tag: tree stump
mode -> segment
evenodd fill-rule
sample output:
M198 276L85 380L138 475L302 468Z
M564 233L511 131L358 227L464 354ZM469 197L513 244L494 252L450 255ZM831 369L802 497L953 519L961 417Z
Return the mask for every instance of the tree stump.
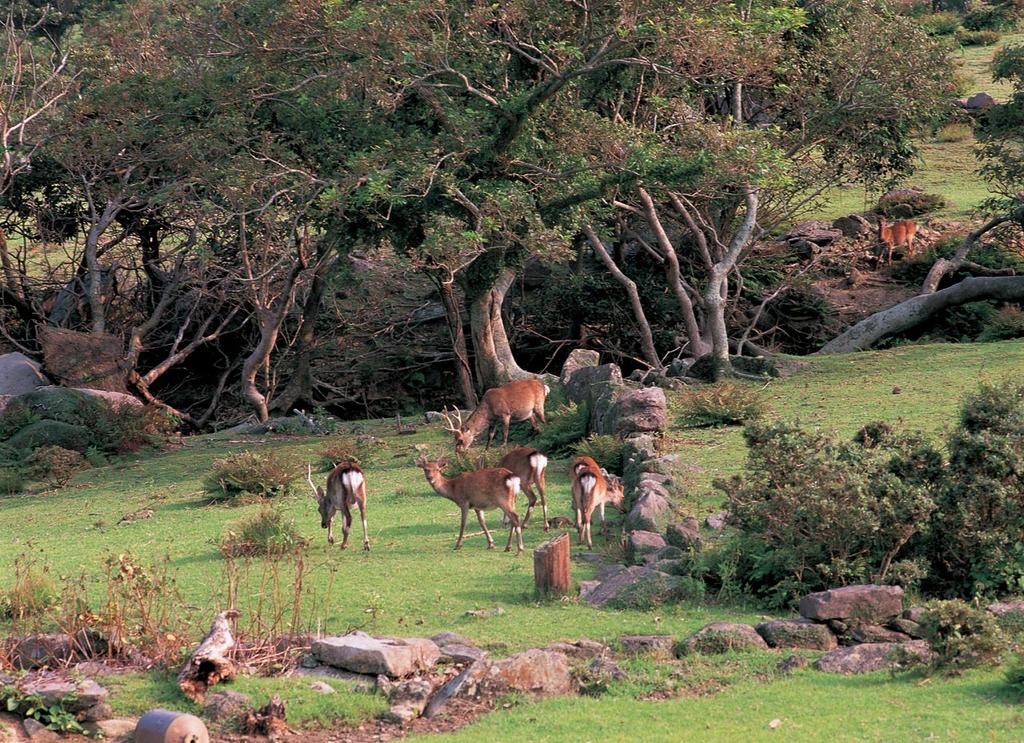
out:
M234 678L237 672L234 662L226 656L235 643L230 627L229 620L238 617L238 612L231 610L218 614L211 627L210 631L194 652L181 670L177 679L178 685L184 694L194 701L201 702L208 688L222 681L228 681Z
M568 533L564 533L534 550L534 562L535 584L541 597L559 596L568 595L571 582L570 573L570 539Z

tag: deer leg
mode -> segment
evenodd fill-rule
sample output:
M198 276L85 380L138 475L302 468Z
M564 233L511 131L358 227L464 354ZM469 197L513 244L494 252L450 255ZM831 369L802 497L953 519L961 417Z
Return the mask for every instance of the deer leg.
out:
M541 503L543 516L544 527L544 531L549 531L549 523L545 492L546 488L545 476L545 472L542 470L537 478L536 483Z
M342 508L342 517L343 539L341 547L342 550L347 549L348 543L352 520L352 515L349 507L346 503Z
M600 511L601 532L606 538L608 535L608 528L607 524L605 520L605 504L601 503L599 507Z
M488 543L488 549L493 549L495 545L494 541L486 525L483 513L483 511L479 509L475 509L476 514L480 525L484 532Z
M541 422L546 424L546 419L544 410L542 405L535 408L535 413L539 418Z
M365 511L365 503L361 501L358 504L360 512L363 532L364 536L363 543L363 548L366 552L370 550L370 543L368 537L367 521Z
M463 543L465 527L468 514L468 505L461 507L461 519L459 535L454 549L457 550L461 549Z
M523 549L522 532L522 525L519 520L518 516L514 510L506 512L511 524L506 546L504 552L511 552L511 545L513 534L517 536L517 556L522 553Z
M507 446L508 440L509 428L511 420L511 415L507 415L502 418L503 432L503 446Z
M540 429L539 424L538 426L536 412L530 414L528 419L535 433L539 433Z
M592 517L591 513L591 517L587 519L585 526L586 542L588 549L593 549L592 540L591 527Z
M488 438L485 450L489 450L494 438L495 438L497 431L497 427L495 423L494 425L489 427L488 432Z
M335 540L333 534L333 522L334 518L333 513L328 521L328 534L327 536L329 545L333 545Z
M524 489L524 493L527 495L528 501L528 507L524 518L522 519L521 526L525 528L526 527L533 509L536 503L536 497L533 492L531 485L527 485Z

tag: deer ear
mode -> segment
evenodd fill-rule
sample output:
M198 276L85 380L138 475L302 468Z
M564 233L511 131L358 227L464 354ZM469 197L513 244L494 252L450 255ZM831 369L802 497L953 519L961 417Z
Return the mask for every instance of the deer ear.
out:
M443 457L439 459L438 459L436 463L439 468L443 468L447 466L449 462L448 461L447 457Z

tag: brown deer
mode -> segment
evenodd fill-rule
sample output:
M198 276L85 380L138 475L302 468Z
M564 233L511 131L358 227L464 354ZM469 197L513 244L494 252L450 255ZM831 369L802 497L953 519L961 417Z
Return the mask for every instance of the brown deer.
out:
M493 549L495 544L484 520L483 512L497 508L507 516L510 524L509 536L505 551L510 551L513 533L517 538L517 556L523 552L522 528L515 507L516 494L520 488L520 479L510 470L502 467L480 469L463 473L450 479L445 477L441 471L448 463L444 458L432 461L422 456L414 463L422 469L429 484L440 495L456 503L461 509L460 533L455 546L456 551L462 548L469 509L474 510L488 542L488 549Z
M352 506L358 506L360 512L363 532L363 550L370 551L366 515L366 488L365 477L359 466L353 463L341 463L334 467L327 477L326 494L323 488L316 486L312 479L311 464L307 469L307 479L318 505L322 528L328 529L328 543L334 545L333 521L335 515L339 510L342 515L343 540L341 546L343 550L347 548L352 521Z
M546 498L546 487L545 472L548 461L546 456L537 449L530 447L517 447L508 452L501 460L497 466L511 470L520 480L521 489L529 499L529 504L525 516L522 520L522 527L526 527L538 497L533 492L533 485L537 488L542 508L544 524L544 531L549 531L549 525Z
M536 378L516 381L486 391L479 405L463 424L458 413L458 425L453 424L446 412L444 416L449 430L454 434L457 454L466 450L483 430L488 429L487 450L496 434L499 421L503 426L503 446L508 443L509 426L511 421L529 420L534 430L539 431L537 419L545 423L544 403L549 387Z
M913 253L913 243L918 227L913 220L899 220L894 223L889 224L884 216L880 216L878 222L878 237L882 245L887 265L891 265L894 248L899 247L904 248L904 258L910 257Z
M573 463L571 471L573 506L575 510L579 544L586 542L588 548L592 549L591 523L594 510L599 510L601 522L601 533L607 535L607 525L605 519L605 506L610 505L620 511L624 511L625 496L621 480L609 474L597 465L596 461L587 456L579 456Z

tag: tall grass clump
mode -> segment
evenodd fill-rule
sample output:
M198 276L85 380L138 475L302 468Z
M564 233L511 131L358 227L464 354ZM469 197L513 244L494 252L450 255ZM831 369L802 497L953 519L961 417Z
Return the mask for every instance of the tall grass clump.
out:
M265 498L290 494L294 472L274 451L249 450L232 454L214 462L212 470L206 477L205 485L207 493L217 499L252 498Z
M220 550L223 555L230 557L243 557L264 556L275 557L291 552L304 549L308 543L300 534L293 519L286 519L279 509L265 506L258 512L230 527L220 543Z
M766 408L757 391L749 385L733 382L724 382L719 384L702 386L684 393L679 404L680 422L684 427L706 427L738 424L757 419L765 413Z

